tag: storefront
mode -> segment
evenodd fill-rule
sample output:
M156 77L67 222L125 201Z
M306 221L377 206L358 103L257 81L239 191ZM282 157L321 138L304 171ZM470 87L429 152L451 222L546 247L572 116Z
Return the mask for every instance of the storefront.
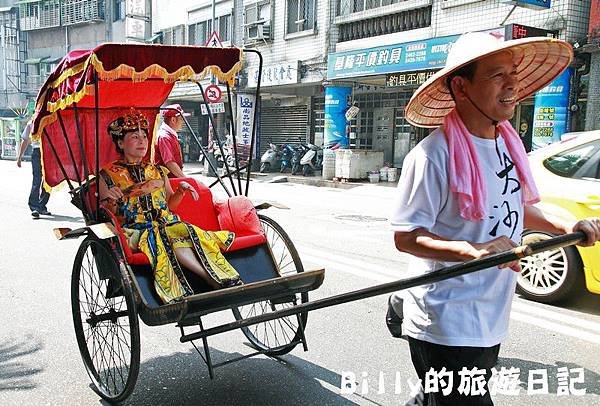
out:
M22 119L15 117L8 118L4 117L0 117L0 143L1 159L7 159L16 160L20 146L21 140L20 135L25 123Z
M445 64L448 51L458 35L379 47L330 54L328 61L328 71L327 76L333 86L350 86L352 90L350 104L359 108L359 113L347 123L346 129L349 148L380 150L384 152L384 161L391 166L400 167L408 151L430 132L426 129L418 128L411 125L405 120L404 109L416 89Z
M445 64L448 52L459 35L453 35L379 47L329 54L327 76L332 86L352 86L352 104L360 109L358 115L346 124L349 148L383 150L385 162L396 167L401 167L405 155L431 131L413 126L404 119L404 109L416 89ZM553 141L559 139L561 134L569 130L570 116L570 96L568 83L573 80L572 74L567 73L560 79L561 83L552 83L540 93L553 96L552 100L531 97L520 102L511 121L529 152L537 137L538 144L542 142L540 137L546 137L544 143L548 140L548 133ZM534 36L556 36L558 32L543 30L518 24L510 24L503 27L483 31L502 38L513 39Z
M318 93L321 88L313 83L302 83L300 71L302 63L300 60L289 60L276 63L266 64L262 67L261 84L261 97L259 111L259 155L269 148L270 143L280 146L284 144L298 144L310 141L310 128L309 124L310 116L311 96ZM248 67L248 91L255 91L258 80L258 67Z

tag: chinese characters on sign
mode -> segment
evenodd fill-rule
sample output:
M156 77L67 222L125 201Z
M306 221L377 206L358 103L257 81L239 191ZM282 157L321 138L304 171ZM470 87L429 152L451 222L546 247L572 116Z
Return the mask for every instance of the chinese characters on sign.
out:
M422 84L433 75L437 71L433 70L427 70L423 71L413 71L397 73L390 74L386 75L386 87L401 87L418 86Z
M220 103L211 103L209 104L211 113L213 114L220 113L224 113L225 111L225 107L223 102L218 102ZM201 104L200 106L202 115L208 115L208 112L205 104Z
M445 64L448 53L453 43L459 37L455 35L446 37L434 38L401 44L330 54L328 58L328 79L334 79L358 76L383 74L406 71L412 71L442 68Z
M294 84L299 82L299 71L300 61L296 60L297 61L288 61L272 65L263 66L261 81L261 87L288 84ZM256 87L258 79L258 67L250 67L248 70L248 87Z
M127 14L126 16L125 27L126 35L128 42L137 42L145 40L146 30L146 25L149 24L146 14L146 5L145 0L127 0L126 5Z
M237 128L236 140L238 151L241 157L246 158L249 156L252 132L254 127L254 112L256 108L256 97L252 94L240 94L237 95L236 118L236 130ZM256 141L254 147L254 152L258 151L259 145Z
M376 378L376 386L372 383L368 372L357 374L351 371L341 371L340 394L356 394L367 395L371 389L376 388L376 393L381 394L388 393L401 394L405 389L413 397L421 391L425 393L435 393L442 392L445 396L455 390L460 394L469 396L484 395L489 391L492 396L498 395L514 396L525 395L529 396L555 394L550 391L550 387L556 387L556 396L582 396L586 394L584 368L574 368L560 367L556 369L555 379L551 378L553 374L546 369L527 370L527 382L520 381L521 373L520 368L510 367L492 368L490 378L486 383L485 370L474 367L470 369L464 367L459 371L447 371L444 367L439 371L431 369L426 373L424 382L417 378L415 383L410 377L406 382L407 386L403 389L400 373L396 371L394 379L386 379L386 374L380 371Z
M535 98L534 112L533 133L532 144L534 149L539 148L553 142L559 141L562 134L568 131L568 116L569 112L568 107L570 86L570 82L572 74L572 68L569 68L547 86L536 93Z

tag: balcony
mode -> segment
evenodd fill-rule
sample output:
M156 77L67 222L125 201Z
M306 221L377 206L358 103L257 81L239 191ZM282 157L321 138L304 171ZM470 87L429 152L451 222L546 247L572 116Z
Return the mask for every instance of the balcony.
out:
M97 21L103 21L105 18L105 0L23 0L15 4L19 6L20 24L21 30L26 31L62 26L86 23Z
M431 25L431 15L432 9L430 5L419 9L408 10L393 14L380 16L372 18L338 23L339 31L339 42L347 41L406 31L428 27Z

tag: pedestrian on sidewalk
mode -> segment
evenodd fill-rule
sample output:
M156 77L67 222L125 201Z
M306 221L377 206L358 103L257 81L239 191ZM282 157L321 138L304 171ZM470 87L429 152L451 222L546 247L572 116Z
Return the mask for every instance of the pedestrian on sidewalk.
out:
M485 33L470 33L462 36L455 42L448 56L446 67L433 76L414 93L406 108L406 119L415 126L437 128L414 148L406 157L398 186L398 194L391 220L397 250L412 254L411 270L423 274L457 263L512 249L520 243L522 230L526 227L558 234L581 230L587 235L586 247L600 240L600 218L590 218L571 225L545 215L533 205L539 198L522 142L508 120L513 117L516 103L544 87L569 66L573 56L571 46L563 41L546 38L532 38L504 41ZM440 391L425 394L425 405L493 405L488 386L465 394L458 391L461 369L466 368L488 381L497 362L501 342L507 338L509 315L520 265L516 262L395 293L391 300L398 313L404 315L403 332L408 338L412 361L420 379L424 382L426 374L433 369L439 378L446 372L452 375L451 388L440 386Z
M184 116L190 116L190 114L183 111L182 107L178 104L172 104L165 107L162 111L163 122L158 130L155 144L154 159L154 165L166 167L169 171L169 177L181 178L185 176L183 172L183 160L181 148L179 141L178 133L185 123Z
M32 184L28 202L32 217L36 219L43 215L51 215L46 206L50 196L50 194L44 189L43 182L40 145L39 141L31 141L32 120L29 120L21 134L22 141L20 147L17 159L17 166L21 168L22 157L29 144L33 145L32 146L31 162L32 166Z

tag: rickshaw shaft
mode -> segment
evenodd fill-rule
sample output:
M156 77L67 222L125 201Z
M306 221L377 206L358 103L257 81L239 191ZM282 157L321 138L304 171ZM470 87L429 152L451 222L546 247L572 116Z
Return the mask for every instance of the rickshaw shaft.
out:
M512 250L496 254L437 270L427 274L373 286L305 303L289 308L225 324L180 337L180 342L186 342L214 335L260 323L301 313L372 297L410 288L421 285L434 283L454 277L467 274L520 259L526 256L533 255L541 252L579 243L587 238L581 231L518 247ZM513 271L503 270L507 272Z

